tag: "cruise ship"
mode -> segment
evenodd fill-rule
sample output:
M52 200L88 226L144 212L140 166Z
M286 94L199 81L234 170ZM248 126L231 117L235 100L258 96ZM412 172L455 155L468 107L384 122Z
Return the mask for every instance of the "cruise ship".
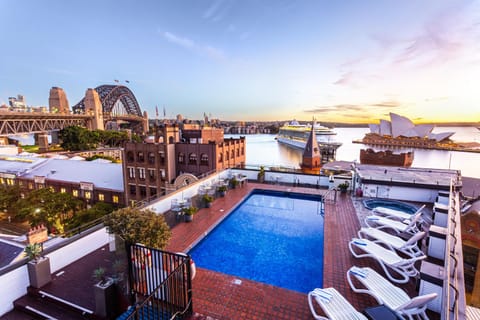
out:
M308 125L300 124L298 121L294 120L289 123L285 123L279 130L277 137L278 142L289 146L303 150L304 149L312 128L312 125ZM324 163L335 160L336 155L336 151L342 144L336 140L337 133L327 127L314 123L314 130L319 145L322 158L322 163Z

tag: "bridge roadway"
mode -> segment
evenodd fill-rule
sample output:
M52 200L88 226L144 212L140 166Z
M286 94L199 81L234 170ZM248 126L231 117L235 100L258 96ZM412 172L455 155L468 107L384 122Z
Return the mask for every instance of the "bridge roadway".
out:
M66 127L75 125L83 127L90 128L90 124L93 120L94 116L85 114L65 114L42 112L22 112L0 111L0 136L28 133L36 133L56 130L60 130ZM136 115L127 114L117 115L104 114L103 118L104 122L120 120L135 122L139 122L143 121L143 118Z

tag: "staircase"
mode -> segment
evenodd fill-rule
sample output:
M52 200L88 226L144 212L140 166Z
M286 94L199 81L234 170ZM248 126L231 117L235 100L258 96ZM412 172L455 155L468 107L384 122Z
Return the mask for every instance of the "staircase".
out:
M14 309L30 315L32 319L83 320L100 319L94 315L92 310L87 309L43 291L29 287L27 295L24 296L18 299L14 302ZM70 288L74 290L76 288ZM69 288L64 289L69 290Z

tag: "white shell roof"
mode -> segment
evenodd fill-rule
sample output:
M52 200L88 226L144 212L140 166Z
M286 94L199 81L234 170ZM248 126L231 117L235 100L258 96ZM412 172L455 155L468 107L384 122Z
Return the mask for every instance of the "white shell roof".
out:
M447 132L434 134L432 131L434 127L433 125L429 124L414 125L411 120L403 116L394 113L390 113L391 121L381 119L379 125L373 124L369 124L370 132L378 134L385 136L385 135L392 136L395 138L400 137L407 137L411 138L416 137L433 139L437 141L441 141L448 138L452 136L456 132Z

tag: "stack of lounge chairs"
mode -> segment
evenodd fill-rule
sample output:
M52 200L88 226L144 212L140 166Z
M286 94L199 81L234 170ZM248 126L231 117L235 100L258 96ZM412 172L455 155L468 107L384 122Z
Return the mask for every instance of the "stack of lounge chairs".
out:
M428 319L426 312L427 304L437 298L436 292L411 298L406 292L396 285L408 282L420 273L415 266L416 262L427 258L417 244L426 236L426 232L421 230L423 206L415 213L410 215L394 210L385 208L373 209L373 215L367 217L365 222L368 227L361 228L358 232L358 238L353 238L349 243L349 248L353 256L357 258L372 258L380 265L385 277L371 268L352 266L347 272L347 280L352 290L357 293L367 293L376 299L378 303L388 309L400 319ZM317 289L308 293L308 304L315 319L367 319L363 314L359 312L334 288ZM314 307L315 303L319 305L327 317L323 317L316 312Z

